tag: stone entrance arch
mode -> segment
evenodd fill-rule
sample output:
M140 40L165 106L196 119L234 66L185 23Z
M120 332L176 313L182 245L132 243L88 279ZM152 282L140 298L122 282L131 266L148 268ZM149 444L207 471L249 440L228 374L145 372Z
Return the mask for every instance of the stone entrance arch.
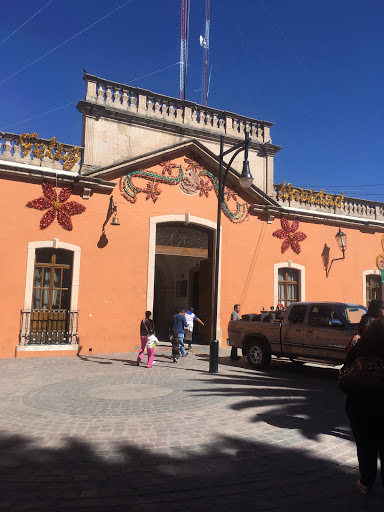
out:
M150 218L147 298L147 309L153 311L155 324L160 339L164 339L168 331L169 320L174 312L175 307L186 307L193 306L198 308L197 313L207 325L199 330L199 341L208 343L212 337L213 303L214 256L216 243L216 224L208 220L192 216L188 213L184 215L169 215ZM200 233L202 241L206 237L207 241L204 246L191 242L180 243L173 238L188 236L200 238ZM218 310L218 321L220 315Z

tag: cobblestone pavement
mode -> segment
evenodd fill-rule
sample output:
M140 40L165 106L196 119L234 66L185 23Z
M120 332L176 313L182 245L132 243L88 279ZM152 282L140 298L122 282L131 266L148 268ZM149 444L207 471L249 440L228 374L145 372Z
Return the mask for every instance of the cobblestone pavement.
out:
M382 509L384 494L378 479L370 496L361 495L355 485L357 478L355 448L343 408L343 396L336 386L337 369L307 365L299 367L291 363L274 360L269 370L254 373L248 366L245 358L235 364L229 360L229 349L221 349L219 374L208 374L208 347L195 345L188 356L174 365L170 358L170 348L164 345L156 349L156 364L150 369L136 366L137 353L111 354L99 356L0 360L0 484L0 510L21 511L61 510L124 511L168 511L243 510L262 511L301 510L308 507L311 511L377 511Z

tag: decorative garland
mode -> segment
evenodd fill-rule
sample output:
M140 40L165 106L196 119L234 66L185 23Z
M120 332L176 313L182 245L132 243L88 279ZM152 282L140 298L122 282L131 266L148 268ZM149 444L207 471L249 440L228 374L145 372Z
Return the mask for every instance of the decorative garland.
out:
M382 253L378 255L376 259L376 265L379 270L383 270L384 268L384 254ZM384 235L383 235L381 241L381 245L384 252Z
M39 210L48 210L43 216L40 221L40 229L46 229L55 220L56 216L59 223L62 227L68 231L73 230L72 222L70 216L83 213L86 208L82 205L74 201L67 202L72 193L72 187L63 187L58 196L54 187L49 182L43 181L42 186L44 196L31 201L26 204L27 207Z
M70 171L79 159L80 155L80 148L73 146L66 152L62 143L57 143L56 137L51 138L48 145L40 141L34 141L38 137L37 133L23 133L20 137L19 142L22 147L24 157L28 156L28 155L34 145L35 147L32 152L32 153L35 158L41 159L46 156L53 160L58 161L63 160L63 169Z
M291 225L287 219L284 216L281 220L282 229L274 231L272 235L280 239L284 240L281 247L281 253L283 253L290 247L296 254L300 254L301 248L299 243L307 238L307 235L301 232L297 231L299 227L299 221L294 220Z
M142 170L131 171L125 176L120 178L120 191L122 196L129 202L134 203L137 201L137 194L142 193L146 193L146 200L152 199L155 204L161 193L160 183L171 185L182 185L182 180L187 181L193 191L188 193L188 188L183 187L183 191L188 194L199 192L199 197L208 197L213 189L218 198L218 181L216 177L193 160L186 158L184 160L187 166L184 170L182 165L178 166L170 161L160 163L162 170L161 174L159 173ZM222 210L225 216L233 223L241 223L249 219L249 207L246 203L240 204L234 191L225 186L224 195L224 199L222 203ZM133 185L132 178L139 178L148 180L144 188ZM231 200L235 201L236 209L233 213L229 208L227 202ZM177 170L176 174L172 174L176 168ZM195 176L197 184L193 179Z
M146 200L151 199L155 204L161 191L158 187L158 183L162 183L171 185L175 185L179 184L183 176L182 166L180 164L179 168L178 175L174 177L142 170L131 171L124 177L120 177L120 190L123 197L128 201L132 203L136 202L138 193L142 192L146 193ZM132 180L134 177L138 178L149 179L145 189L133 185Z
M342 192L341 196L326 194L322 188L320 192L296 188L293 188L291 184L284 182L280 185L276 185L277 189L277 199L290 200L305 203L319 205L331 208L342 208L343 206L344 195Z

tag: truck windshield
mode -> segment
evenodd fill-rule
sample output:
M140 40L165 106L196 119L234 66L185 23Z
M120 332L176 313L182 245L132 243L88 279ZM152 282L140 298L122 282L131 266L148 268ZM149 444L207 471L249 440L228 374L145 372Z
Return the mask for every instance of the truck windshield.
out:
M338 308L338 310L348 323L353 324L358 324L363 314L364 314L368 311L362 306L355 306L343 305Z

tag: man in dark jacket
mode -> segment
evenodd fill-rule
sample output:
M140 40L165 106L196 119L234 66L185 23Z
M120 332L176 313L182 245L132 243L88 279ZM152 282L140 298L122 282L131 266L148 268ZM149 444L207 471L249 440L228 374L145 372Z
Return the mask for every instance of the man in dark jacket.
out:
M179 313L177 313L173 316L172 321L171 329L173 336L178 338L182 341L179 346L182 358L188 355L185 350L183 341L184 339L184 330L188 325L185 316L185 309L181 308Z
M240 304L235 304L234 306L234 310L231 314L231 320L240 320L239 311L240 313ZM230 359L234 361L240 360L241 358L237 353L237 347L232 347L231 352Z

